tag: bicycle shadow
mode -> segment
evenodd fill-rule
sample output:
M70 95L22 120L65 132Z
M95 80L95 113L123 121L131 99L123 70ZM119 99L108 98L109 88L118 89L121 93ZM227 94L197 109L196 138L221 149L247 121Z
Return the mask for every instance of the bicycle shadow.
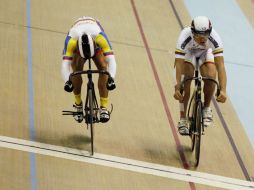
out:
M172 145L173 146L169 146L165 144L159 144L158 147L160 147L159 149L155 147L156 148L151 148L151 146L148 146L144 149L146 157L148 157L150 158L156 163L165 165L170 166L174 165L175 162L175 165L178 161L178 163L182 163L181 159L179 155L179 153L176 146Z
M178 160L177 159L177 155L173 153L170 153L170 151L163 151L151 149L145 149L145 153L146 157L150 158L153 163L165 165L169 166L172 165L172 161Z

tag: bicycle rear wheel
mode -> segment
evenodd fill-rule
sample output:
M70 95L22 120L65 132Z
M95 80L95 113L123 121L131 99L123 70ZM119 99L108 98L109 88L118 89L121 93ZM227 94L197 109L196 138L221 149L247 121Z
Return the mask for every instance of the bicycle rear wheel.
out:
M94 112L93 97L92 89L89 89L88 92L88 100L89 110L88 127L90 128L91 142L91 155L95 154L94 153L94 132L93 130L94 124L93 120L94 116Z
M202 133L201 132L203 123L202 118L202 102L200 101L198 102L197 102L196 106L195 123L195 129L194 133L195 137L194 147L195 155L195 166L196 168L199 164L200 156L201 137Z
M195 121L196 123L195 119L195 115L196 111L195 106L195 102L193 101L194 99L194 95L193 95L189 104L188 110L187 114L188 112L189 128L189 132L191 140L191 149L192 153L194 150L196 137L195 139L195 126L196 128Z

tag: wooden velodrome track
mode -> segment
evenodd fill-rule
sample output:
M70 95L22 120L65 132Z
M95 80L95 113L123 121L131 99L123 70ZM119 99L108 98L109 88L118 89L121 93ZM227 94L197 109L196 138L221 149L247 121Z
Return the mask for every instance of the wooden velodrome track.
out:
M90 151L89 137L84 126L78 124L70 117L63 117L60 112L64 109L70 109L73 103L73 95L63 92L63 82L60 75L61 54L66 33L74 20L83 15L95 17L100 20L113 46L117 61L117 89L110 93L110 98L115 107L110 122L104 125L100 124L96 126L95 151L97 153L190 170L249 181L254 180L254 151L229 100L224 104L218 104L213 101L214 118L215 126L207 129L202 141L201 160L198 168L191 167L191 154L189 150L190 138L178 136L176 125L179 117L178 110L178 102L173 99L174 79L174 70L173 65L175 44L182 26L189 25L191 19L182 0L111 0L107 1L95 0L76 0L74 4L66 0L33 0L29 1L21 0L1 0L0 17L0 49L1 54L0 133L2 144L4 137L10 137L14 139L31 141L86 151ZM119 169L85 162L74 161L65 157L58 157L18 150L1 145L0 152L0 189L6 190L21 189L74 189L178 189L219 189L211 185L205 185L157 176L145 173ZM243 1L239 0L239 5L245 13L254 27L254 2L250 0Z

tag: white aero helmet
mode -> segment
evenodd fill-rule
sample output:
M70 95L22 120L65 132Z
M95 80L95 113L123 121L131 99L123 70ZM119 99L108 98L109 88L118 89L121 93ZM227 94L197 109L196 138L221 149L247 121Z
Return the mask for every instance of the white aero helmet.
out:
M192 21L191 25L191 29L193 33L193 34L210 35L210 34L212 30L212 26L210 21L207 17L203 16L199 16L195 17Z
M94 56L95 54L95 44L93 38L92 39L91 35L85 33L79 37L78 42L79 51L81 56L82 57L86 59L88 59Z

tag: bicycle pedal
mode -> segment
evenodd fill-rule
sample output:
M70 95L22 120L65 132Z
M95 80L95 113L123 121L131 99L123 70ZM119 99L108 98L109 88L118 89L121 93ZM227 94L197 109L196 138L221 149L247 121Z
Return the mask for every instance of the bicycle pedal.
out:
M62 111L62 115L74 115L72 116L83 114L83 112L69 111L64 111L66 110Z

